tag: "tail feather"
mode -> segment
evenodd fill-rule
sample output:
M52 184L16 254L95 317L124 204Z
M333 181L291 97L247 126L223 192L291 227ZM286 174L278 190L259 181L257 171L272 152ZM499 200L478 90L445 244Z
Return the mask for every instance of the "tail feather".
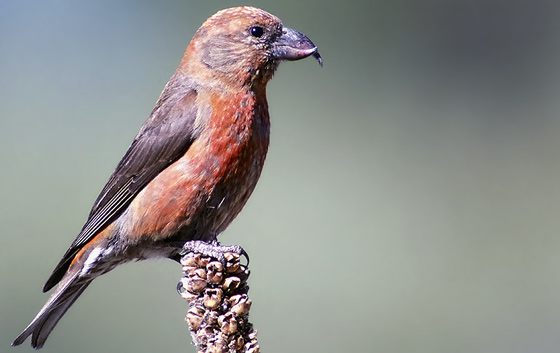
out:
M62 280L47 302L29 325L13 342L11 346L17 346L21 344L30 336L32 336L31 344L33 348L38 349L42 347L50 334L58 322L70 307L77 299L92 281L91 277L87 278L79 277L79 272L72 274L68 273Z

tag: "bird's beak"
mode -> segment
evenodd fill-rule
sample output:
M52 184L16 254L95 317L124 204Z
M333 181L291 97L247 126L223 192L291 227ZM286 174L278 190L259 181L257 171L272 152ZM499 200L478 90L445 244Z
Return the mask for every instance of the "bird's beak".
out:
M322 59L318 52L317 48L306 35L289 28L283 28L283 34L277 38L274 44L273 54L275 59L280 60L286 60L290 61L302 59L312 55L317 60L322 68Z

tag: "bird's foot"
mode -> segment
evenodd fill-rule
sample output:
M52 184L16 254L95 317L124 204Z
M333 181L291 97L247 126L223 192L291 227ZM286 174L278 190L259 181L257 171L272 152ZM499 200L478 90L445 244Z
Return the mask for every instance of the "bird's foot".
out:
M249 263L249 257L246 251L242 247L238 245L224 246L220 245L216 240L210 243L198 240L193 240L185 243L179 253L181 257L185 255L190 252L199 253L203 255L209 256L216 259L225 265L228 261L225 254L230 253L236 254L240 256L244 256L247 260L247 266Z

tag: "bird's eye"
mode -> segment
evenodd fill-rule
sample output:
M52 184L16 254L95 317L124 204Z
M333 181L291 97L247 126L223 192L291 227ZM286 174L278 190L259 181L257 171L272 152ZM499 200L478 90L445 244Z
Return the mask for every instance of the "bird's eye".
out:
M250 28L250 32L252 36L259 38L260 37L264 34L264 30L262 27L258 26L254 26Z

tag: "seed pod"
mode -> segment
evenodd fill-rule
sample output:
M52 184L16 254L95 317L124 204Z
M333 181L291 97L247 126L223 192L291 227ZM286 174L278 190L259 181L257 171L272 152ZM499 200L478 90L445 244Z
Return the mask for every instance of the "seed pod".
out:
M207 278L207 274L205 269L203 268L197 268L196 270L192 271L192 273L188 276L194 279L195 278L205 279Z
M217 272L215 273L208 273L207 278L208 282L212 284L220 284L223 280L223 273L221 272Z
M247 280L250 274L250 271L245 266L241 265L238 270L235 274L241 281L243 283L247 282Z
M240 255L233 253L226 253L225 252L224 257L226 260L226 267L225 269L227 273L233 273L239 270L240 265L239 258L240 260Z
M212 309L216 309L220 304L222 300L223 296L223 292L221 289L217 288L208 288L205 290L204 299L204 304L207 308Z
M203 347L207 345L208 339L208 335L207 331L201 328L197 331L192 331L197 333L194 335L192 335L195 345L199 347Z
M227 352L227 338L221 337L221 335L217 335L219 336L214 340L210 342L209 343L207 348L206 353L223 353Z
M241 281L238 277L232 276L227 278L226 278L222 287L224 291L231 292L238 288L241 282Z
M196 294L201 292L205 288L207 283L206 280L202 279L191 279L189 278L187 282L185 287L189 292L194 293Z
M237 332L238 324L235 318L232 314L228 312L224 315L220 316L218 319L218 324L220 325L220 329L224 334L229 335L233 334L233 333Z
M219 315L217 311L213 310L207 310L205 314L203 319L205 323L207 323L208 326L213 326L217 327L218 325L218 319Z
M246 297L246 295L244 295L245 297L243 298L236 304L231 308L231 312L233 312L237 317L241 317L247 315L249 312L252 304L251 300Z
M260 349L260 348L257 342L255 341L251 341L247 343L246 342L244 349L244 353L259 353Z
M229 343L228 346L230 349L231 350L238 351L242 349L244 345L245 342L242 336L240 335L236 335L231 338Z
M190 276L199 268L196 266L183 266L182 269L184 273L188 276Z
M194 300L198 298L198 294L195 294L190 292L186 290L184 290L181 294L182 298L186 300L189 304L194 301Z
M198 263L200 259L201 255L196 253L191 252L182 257L180 262L182 266L187 267L198 267Z
M248 336L250 340L256 340L257 338L257 332L255 331L253 331L249 333Z
M205 309L203 307L199 306L192 306L187 313L186 320L191 330L198 330L203 320L203 317L205 313Z
M198 261L197 264L199 267L206 267L210 261L210 258L206 256L201 256Z
M237 262L232 263L228 262L227 261L225 271L228 273L235 273L239 270L240 264Z
M224 254L224 257L226 261L232 263L239 262L240 256L241 255L232 252L228 252Z
M218 284L222 282L223 278L223 265L218 261L213 261L208 264L206 268L207 270L207 276L208 282L212 283L213 284Z
M229 302L230 306L234 306L239 303L242 299L243 298L243 294L236 294L238 295L234 295L229 298Z
M206 267L208 271L220 272L223 271L223 264L219 261L211 261Z

